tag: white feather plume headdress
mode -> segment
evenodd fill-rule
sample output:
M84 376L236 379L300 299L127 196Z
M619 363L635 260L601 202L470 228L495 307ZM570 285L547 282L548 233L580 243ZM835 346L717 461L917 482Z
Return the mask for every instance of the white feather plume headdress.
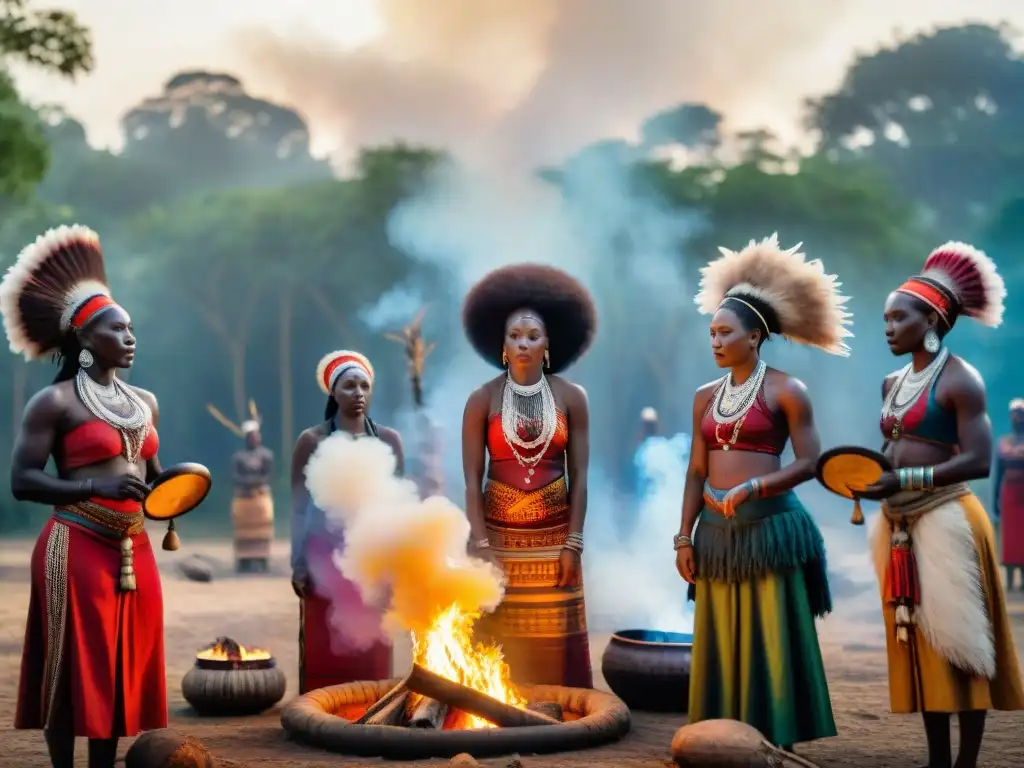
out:
M23 250L0 282L0 310L11 351L30 360L38 359L58 350L66 333L83 322L83 316L93 317L114 304L110 296L99 237L93 230L77 224L50 229Z
M777 317L779 334L793 341L817 347L832 354L848 357L850 350L844 340L853 335L847 326L852 325L852 314L844 307L850 298L840 294L837 276L826 274L823 264L819 259L810 260L799 250L802 244L784 250L780 247L777 233L760 241L751 240L743 250L735 251L720 247L721 256L704 267L695 302L703 314L714 314L726 298L752 299L769 307Z

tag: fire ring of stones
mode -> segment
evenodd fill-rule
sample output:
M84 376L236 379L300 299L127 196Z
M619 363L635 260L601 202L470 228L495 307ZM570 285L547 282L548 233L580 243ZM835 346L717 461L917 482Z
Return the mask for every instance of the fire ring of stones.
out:
M573 719L541 725L455 730L403 727L392 725L360 724L334 714L378 703L403 683L401 679L380 681L361 681L313 690L292 700L282 709L281 724L292 739L336 753L404 760L450 757L467 752L478 758L519 752L539 754L592 748L620 740L629 732L631 725L630 709L617 697L603 691L555 686L523 686L518 690L528 701L556 704Z

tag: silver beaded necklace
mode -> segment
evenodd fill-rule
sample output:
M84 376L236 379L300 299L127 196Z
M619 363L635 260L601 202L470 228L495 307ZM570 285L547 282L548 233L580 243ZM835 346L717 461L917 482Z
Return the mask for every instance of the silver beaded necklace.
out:
M917 401L924 390L928 388L945 364L949 356L948 348L943 348L941 352L926 366L920 371L914 372L912 363L905 366L896 382L891 388L883 404L883 418L894 418L899 422Z
M759 360L758 364L752 374L741 384L737 386L733 383L732 374L727 375L717 391L713 402L712 415L716 422L724 425L732 423L746 414L753 405L762 386L766 373L767 367L763 360Z
M150 409L131 389L115 377L109 385L103 385L92 379L84 369L80 368L75 378L77 394L85 406L94 416L118 430L122 437L122 453L131 464L137 461L147 434L150 417Z
M531 484L531 478L535 473L534 467L542 460L555 434L557 425L557 414L553 393L546 377L542 374L540 380L532 385L519 385L508 375L503 391L501 417L503 434L518 464L527 469L526 484ZM532 457L524 457L517 448L527 451L539 449ZM533 439L522 438L521 433L536 435Z

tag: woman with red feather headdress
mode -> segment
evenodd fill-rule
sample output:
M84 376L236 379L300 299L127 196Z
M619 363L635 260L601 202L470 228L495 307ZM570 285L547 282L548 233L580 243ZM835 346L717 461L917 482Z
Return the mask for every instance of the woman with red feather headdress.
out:
M368 358L357 352L339 349L322 357L316 371L317 384L328 397L323 422L303 431L294 448L291 468L292 514L291 564L293 589L300 600L300 671L299 692L360 680L379 680L391 677L392 647L381 626L382 611L364 604L358 585L344 577L334 563L334 552L344 547L344 535L331 529L322 510L313 503L306 481L306 467L320 443L335 432L346 432L356 437L374 437L391 447L396 459L396 473L404 473L404 448L397 430L377 424L368 416L374 383L374 369Z
M889 295L884 312L887 342L894 356L911 355L911 362L883 380L881 424L885 453L894 468L860 495L884 501L870 540L882 590L891 706L893 713L922 712L932 768L952 766L949 715L959 715L960 743L955 765L960 768L976 767L988 710L1024 710L1024 691L998 567L993 530L985 509L967 486L969 481L986 478L990 471L993 442L983 379L964 359L951 354L943 342L959 317L964 315L993 328L1001 323L1006 289L992 261L983 253L965 243L949 242L932 251L921 270Z
M114 766L118 738L167 726L161 583L141 508L151 482L159 473L156 398L150 393L121 382L115 371L133 366L136 344L130 317L110 296L99 239L95 232L77 225L50 230L23 250L0 284L0 311L11 350L31 361L53 355L61 365L54 382L28 402L12 456L11 483L15 499L52 505L56 510L41 532L31 558L31 591L15 723L17 729L44 729L53 767L73 765L75 736L89 739L89 766ZM52 455L57 467L56 477L44 471ZM176 537L169 532L164 548L177 549Z

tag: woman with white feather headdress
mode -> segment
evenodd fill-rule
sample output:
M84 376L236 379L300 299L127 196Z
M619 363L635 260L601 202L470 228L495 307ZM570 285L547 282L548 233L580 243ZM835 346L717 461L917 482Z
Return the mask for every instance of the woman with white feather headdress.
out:
M693 407L693 439L683 501L681 529L674 542L679 573L690 583L689 596L696 601L689 706L690 722L721 718L747 722L779 746L837 735L814 620L832 610L822 535L792 489L813 477L820 447L809 397L803 383L782 371L767 367L760 355L761 346L775 335L845 356L850 316L834 276L826 274L820 260L807 260L797 246L784 251L775 235L735 252L723 248L721 257L704 268L696 302L703 313L711 315L710 340L716 364L730 373L696 390ZM790 441L796 459L783 467L779 456Z
M43 729L53 766L73 765L76 736L89 739L89 766L114 766L119 738L167 726L162 587L152 545L145 529L143 507L152 482L160 473L157 402L153 394L124 383L115 372L132 368L137 344L130 316L111 296L98 234L82 225L52 228L25 248L0 282L0 309L11 351L33 361L51 357L61 366L52 384L39 392L27 403L11 460L11 488L16 499L54 506L54 513L38 537L31 559L29 611L15 718L16 729ZM164 549L177 549L179 542L172 528L164 539ZM56 472L46 471L52 457Z
M884 501L871 537L876 570L882 587L891 708L894 713L922 712L932 767L952 765L949 713L959 714L960 744L955 766L975 767L983 737L987 710L1024 710L1024 691L998 567L993 530L986 511L967 483L989 476L994 445L984 383L977 371L945 346L945 337L964 314L992 328L1001 324L1006 288L990 257L969 245L951 241L932 251L919 274L910 278L889 295L884 310L886 338L893 355L911 357L911 362L883 380L880 424L886 457L894 468L860 495Z

